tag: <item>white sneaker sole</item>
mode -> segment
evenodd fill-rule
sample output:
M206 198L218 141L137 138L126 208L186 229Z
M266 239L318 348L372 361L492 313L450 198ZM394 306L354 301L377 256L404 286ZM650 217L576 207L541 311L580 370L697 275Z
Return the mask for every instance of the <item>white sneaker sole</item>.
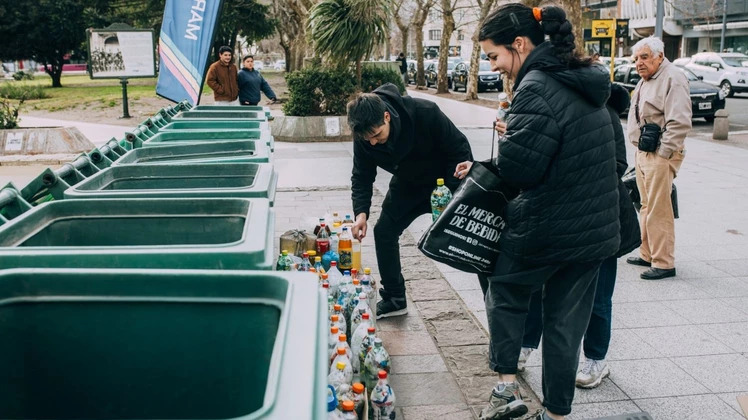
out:
M604 379L610 376L610 370L608 366L606 365L597 380L589 384L582 384L578 382L576 382L576 387L586 389L590 389L598 387Z
M395 311L384 313L378 313L376 317L376 319L381 319L391 317L406 315L408 312L407 308L403 308L403 309Z

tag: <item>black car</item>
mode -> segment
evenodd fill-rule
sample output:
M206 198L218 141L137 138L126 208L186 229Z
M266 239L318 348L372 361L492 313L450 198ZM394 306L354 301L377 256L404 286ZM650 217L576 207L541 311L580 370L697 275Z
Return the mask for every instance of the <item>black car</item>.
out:
M408 60L407 63L408 67L407 68L408 83L411 84L415 84L416 82L417 70L417 61L413 60Z
M486 60L481 60L479 66L478 79L478 92L482 92L489 89L496 89L499 91L503 91L503 81L500 73L492 71L491 68L490 62ZM461 87L467 91L469 68L469 62L460 62L455 68L453 75L454 82L453 86L453 90L457 92Z
M438 68L438 61L433 61L428 64L424 63L424 70L426 82L427 87L434 86L438 85L438 76L437 72ZM453 84L453 71L455 67L460 61L458 58L448 58L447 65L447 84L448 89L452 88Z
M689 81L690 94L692 105L692 110L693 118L703 117L708 122L714 122L714 115L717 110L725 108L725 97L723 92L717 87L705 83L691 71L685 68L678 67L686 76ZM614 75L614 82L625 87L631 94L641 78L637 72L634 64L625 64L615 68ZM627 114L628 110L624 113Z

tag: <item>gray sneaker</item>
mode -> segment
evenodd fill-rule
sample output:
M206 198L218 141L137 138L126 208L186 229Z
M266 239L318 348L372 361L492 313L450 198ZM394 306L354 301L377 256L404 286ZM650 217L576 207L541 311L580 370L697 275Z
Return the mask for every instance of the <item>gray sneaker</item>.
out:
M493 389L487 406L481 411L480 420L497 420L510 419L522 416L528 412L528 408L522 399L519 390L519 386L517 382L507 384L499 384Z
M577 373L575 382L577 387L589 389L594 388L600 385L603 379L610 375L610 370L605 360L598 360L586 359L582 367Z

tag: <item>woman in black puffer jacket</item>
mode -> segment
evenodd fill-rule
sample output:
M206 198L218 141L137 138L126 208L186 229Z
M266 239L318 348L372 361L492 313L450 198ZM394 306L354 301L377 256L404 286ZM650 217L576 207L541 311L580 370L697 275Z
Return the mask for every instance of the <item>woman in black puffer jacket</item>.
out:
M498 170L505 183L521 192L506 207L506 226L499 241L500 254L493 275L489 276L486 303L490 334L490 367L499 374L499 382L492 391L489 403L480 416L485 419L516 418L528 411L519 394L516 378L517 364L531 295L536 290L543 288L543 362L544 418L560 419L571 412L580 343L589 320L595 293L595 282L601 262L616 253L620 245L618 195L613 124L605 105L611 91L609 75L596 66L575 56L572 28L562 9L553 6L540 9L512 3L500 7L490 14L481 28L479 40L495 71L500 71L515 80L513 102L505 123L497 122L497 131L506 134L499 144ZM457 172L469 169L470 163L458 164Z

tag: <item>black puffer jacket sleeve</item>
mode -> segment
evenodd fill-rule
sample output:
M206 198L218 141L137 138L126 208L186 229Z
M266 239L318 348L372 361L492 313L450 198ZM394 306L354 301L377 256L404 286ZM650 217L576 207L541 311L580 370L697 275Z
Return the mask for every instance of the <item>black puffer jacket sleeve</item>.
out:
M353 140L353 165L351 181L352 185L352 197L354 214L354 218L361 213L365 213L368 220L370 210L373 192L373 184L376 178L377 172L377 166L371 159L367 159L362 140Z
M543 87L536 83L529 83L522 86L522 94L517 90L511 111L507 118L508 130L504 139L500 142L497 166L503 179L512 187L519 189L526 189L534 187L541 182L560 144L562 132L558 125L552 109L542 95Z

